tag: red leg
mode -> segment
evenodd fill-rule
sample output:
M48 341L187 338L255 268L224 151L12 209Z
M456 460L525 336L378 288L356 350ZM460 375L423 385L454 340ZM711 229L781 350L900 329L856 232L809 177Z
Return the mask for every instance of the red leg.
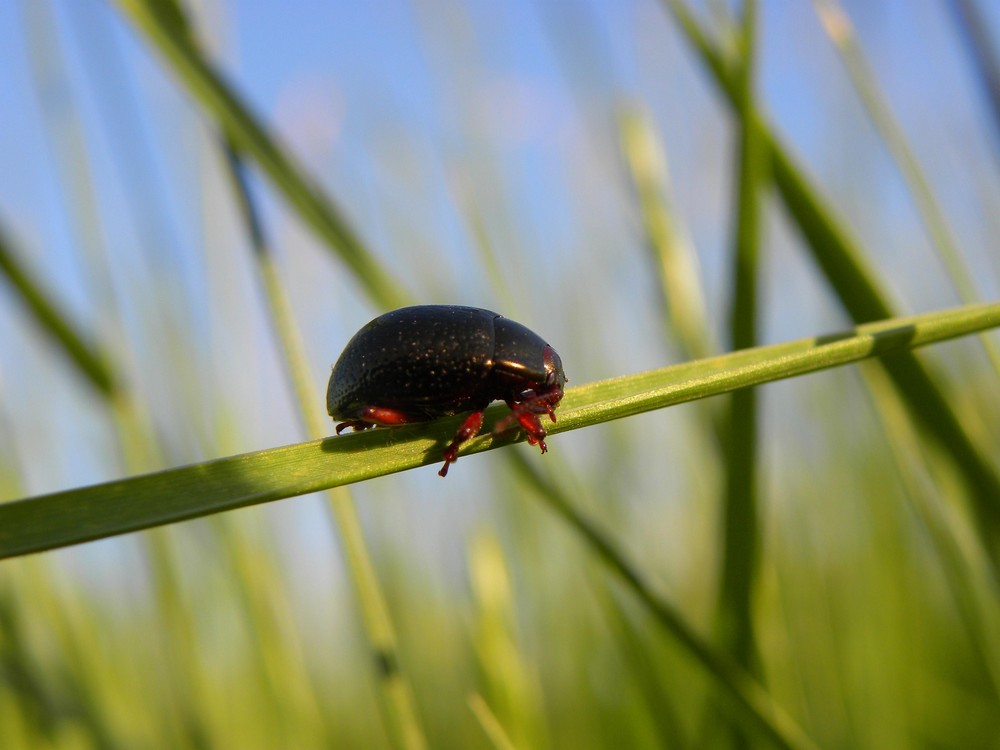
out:
M536 414L528 410L516 409L511 413L517 420L526 434L527 439L530 445L539 445L542 454L547 453L547 446L544 440L547 433Z
M472 413L465 419L459 428L450 444L446 449L444 453L445 462L438 475L444 478L447 474L449 465L457 461L458 451L459 446L473 437L478 433L481 428L483 420L483 411L480 410Z
M338 435L347 428L359 431L378 426L396 426L426 420L416 419L402 411L384 407L369 406L362 408L356 419L347 420L337 425L336 431ZM439 472L439 476L446 477L449 465L457 461L459 447L477 434L481 428L483 420L483 410L472 413L464 420L444 453L445 464ZM545 434L537 419L528 413L525 418L534 418L539 430L529 431L529 439L534 445L537 441L530 436L541 430L541 437Z
M547 414L552 422L556 421L554 409L563 394L559 393L536 396L517 403L510 401L506 402L512 413L497 423L493 430L494 434L499 434L508 428L512 422L516 420L525 432L529 444L539 446L542 453L548 452L544 439L547 433L538 417L543 414Z
M366 422L362 420L350 420L338 424L336 428L336 434L340 435L342 431L348 428L353 428L354 431L360 431L375 427L374 423Z
M368 429L377 426L396 426L426 420L416 419L404 412L386 407L367 406L361 409L356 419L347 420L337 425L336 431L338 435L344 430L350 427L357 431Z
M392 408L372 406L367 406L362 409L360 416L362 421L381 426L395 426L422 421L427 421L424 419L416 419L412 416L404 412Z

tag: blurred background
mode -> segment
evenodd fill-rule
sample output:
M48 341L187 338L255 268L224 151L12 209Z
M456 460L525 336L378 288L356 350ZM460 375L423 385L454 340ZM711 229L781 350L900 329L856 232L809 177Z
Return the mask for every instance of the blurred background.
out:
M729 350L740 121L665 4L647 0L286 2L201 0L184 4L201 49L299 168L325 192L411 302L486 306L529 326L559 350L572 386ZM130 404L131 428L46 333L6 275L0 282L0 501L306 440L213 118L135 24L125 0L19 0L0 4L0 227L6 248L68 320L109 358ZM428 468L368 481L350 489L399 640L398 656L415 701L419 732L431 747L653 747L764 746L720 707L706 675L537 496L542 492L502 455L514 450L611 535L661 595L710 643L719 641L725 462L703 402L555 436L544 458L526 444L462 459L442 481ZM0 743L4 747L403 747L388 726L351 576L322 498L309 496L0 564ZM755 446L757 517L744 534L759 549L752 592L753 657L740 660L819 747L1000 747L996 574L974 542L959 483L906 427L878 368L843 368L759 389ZM958 21L959 6L977 7L985 40L1000 40L1000 10L992 2L758 3L755 97L768 127L799 160L838 222L852 233L899 315L959 305L955 266L972 282L965 301L996 299L1000 291L998 130L973 43ZM304 346L315 410L323 420L330 367L355 330L384 310L252 164L247 181ZM808 253L782 202L765 185L761 195L757 339L763 344L849 329L853 323ZM969 433L997 446L997 373L982 342L970 337L923 352ZM694 16L723 50L736 45L742 3L692 2ZM904 139L957 253L950 268L900 163ZM871 113L891 117L894 148Z

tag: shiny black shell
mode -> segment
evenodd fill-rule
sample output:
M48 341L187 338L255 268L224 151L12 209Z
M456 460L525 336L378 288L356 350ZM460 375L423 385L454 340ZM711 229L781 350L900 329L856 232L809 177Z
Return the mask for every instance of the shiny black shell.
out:
M337 420L355 420L367 406L387 407L406 413L413 422L482 409L495 399L518 401L524 391L542 387L551 376L546 369L544 350L548 347L555 360L560 385L565 379L558 357L542 338L524 326L488 310L464 306L428 305L407 307L380 315L365 326L351 339L333 368L327 394L328 413Z

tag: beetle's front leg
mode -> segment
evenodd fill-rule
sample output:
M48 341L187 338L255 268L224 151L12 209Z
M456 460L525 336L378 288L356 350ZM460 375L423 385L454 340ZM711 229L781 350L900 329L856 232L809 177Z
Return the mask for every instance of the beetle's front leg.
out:
M543 405L544 397L540 397L517 403L506 401L512 413L498 422L494 428L494 434L500 434L510 426L511 422L516 420L525 432L529 444L538 445L542 453L547 453L547 446L544 440L547 434L537 415L548 413L554 422L555 420L551 405Z

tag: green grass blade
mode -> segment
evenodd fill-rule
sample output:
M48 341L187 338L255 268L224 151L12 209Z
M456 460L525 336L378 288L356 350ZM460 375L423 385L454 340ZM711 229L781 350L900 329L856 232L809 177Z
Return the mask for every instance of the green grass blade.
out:
M190 93L215 120L238 148L252 158L308 226L333 250L355 275L364 290L381 308L391 309L406 303L409 296L374 257L331 200L296 167L293 162L189 38L184 29L184 20L177 13L173 3L167 0L117 0L122 11L161 53Z
M789 750L793 748L814 748L814 744L774 701L760 683L738 664L713 648L689 626L677 610L656 593L640 571L605 533L570 502L568 497L525 461L518 461L517 466L535 488L540 499L555 512L584 540L600 561L610 569L639 600L660 627L692 657L712 679L722 696L728 699L744 726L757 732L775 746Z
M916 156L908 143L905 135L879 91L873 74L866 61L849 18L836 0L814 0L814 6L823 26L841 57L852 83L871 119L896 163L907 185L924 226L961 301L968 304L983 300L967 268L957 242ZM981 337L981 342L994 370L1000 375L1000 350L990 337Z
M621 111L618 119L622 147L636 191L647 242L658 277L662 303L666 313L666 327L674 333L681 351L689 358L702 358L719 350L711 340L696 251L684 233L674 212L670 198L668 171L665 154L656 139L646 116L635 107Z
M951 0L945 4L950 10L956 28L964 40L966 49L972 60L974 71L988 104L993 125L994 153L997 154L1000 137L1000 59L990 33L991 24L973 0Z
M758 516L758 428L757 389L749 388L735 391L730 398L721 524L722 562L719 590L718 624L722 647L743 670L757 676L759 661L754 624L753 600L759 577L761 532ZM758 282L761 212L761 187L765 181L766 157L757 121L754 86L757 5L755 0L744 0L741 38L742 62L737 100L740 128L737 170L735 235L732 265L732 304L728 321L732 348L738 350L753 347L758 339ZM745 747L748 739L740 727L732 726L733 747Z
M9 281L40 328L58 345L85 380L105 397L112 397L117 390L118 383L104 353L87 341L87 337L74 326L66 315L17 257L6 230L0 224L0 273Z
M773 133L761 123L761 134L769 153L772 178L791 217L844 308L857 324L889 318L895 314L874 270L866 261L860 246L811 184L803 171ZM960 471L979 521L984 544L994 557L994 564L999 566L1000 532L1000 479L985 447L978 444L964 428L940 386L926 365L909 354L883 360L895 387L903 394L910 415L951 459ZM703 32L683 0L663 0L666 6L715 78L719 88L733 103L737 100L738 88L735 67Z
M321 490L439 462L441 451L454 433L461 416L423 425L419 424L329 438L225 458L88 487L0 504L0 558L30 553ZM1000 302L866 324L848 332L766 346L570 388L559 411L559 421L548 428L551 435L760 384L891 354L898 358L904 350L979 332L1000 325ZM508 410L499 404L488 409L483 434L470 442L463 455L505 446L524 439L518 431L495 436L488 432Z
M1000 697L1000 589L980 546L976 544L969 518L956 506L935 501L942 493L940 486L934 487L929 469L934 463L934 457L921 452L921 445L911 423L905 417L905 411L898 395L891 387L883 370L862 366L862 373L871 383L868 393L871 405L888 440L897 474L905 490L905 497L935 550L940 569L948 582L947 590L954 602L954 608L978 654L995 696Z
M635 191L649 253L646 262L650 264L659 281L659 299L664 311L664 336L675 344L683 359L699 359L721 351L710 330L697 251L690 237L686 235L682 217L677 213L670 189L669 168L665 151L653 130L646 113L637 107L622 109L618 118L619 136L623 153ZM696 428L703 431L707 439L703 444L721 456L726 448L728 426L721 403L705 402L700 405Z
M470 709L476 718L493 747L497 750L517 750L517 746L511 741L503 726L481 695L477 693L473 693L468 696L467 702Z
M344 544L344 549L370 646L376 657L372 663L386 666L378 670L377 679L395 746L409 750L421 750L427 746L417 714L411 686L400 667L399 649L387 602L376 574L353 500L345 488L327 492L327 503ZM236 148L228 140L222 145L230 178L243 221L249 233L257 268L278 342L283 351L286 373L295 395L299 414L307 435L313 438L321 438L324 422L312 406L313 396L299 331L293 320L291 308L274 264L273 254L266 240L262 222L245 179L243 160Z
M877 88L877 84L860 47L850 20L841 6L834 0L814 0L813 4L822 26L839 54L856 92L890 152L907 183L929 235L941 252L949 271L955 271L953 280L959 293L971 297L964 302L974 302L976 294L973 283L959 258L957 246L918 162L903 133Z
M482 532L471 540L468 546L468 571L470 587L475 603L473 644L483 684L480 707L473 706L473 696L469 697L470 706L485 731L493 738L494 745L502 735L513 747L540 748L548 746L540 717L541 699L537 682L532 670L536 665L524 655L517 638L518 611L512 577L499 540L492 533ZM498 734L489 727L503 730Z

